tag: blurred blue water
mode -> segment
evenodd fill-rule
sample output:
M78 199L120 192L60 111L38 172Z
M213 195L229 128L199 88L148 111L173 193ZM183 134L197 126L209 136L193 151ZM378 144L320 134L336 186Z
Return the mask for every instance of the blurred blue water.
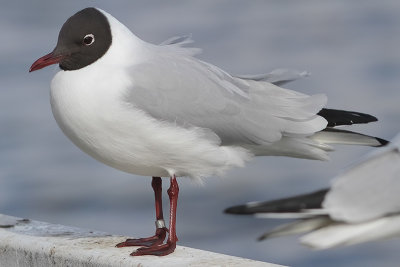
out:
M288 87L307 93L327 93L330 107L373 113L380 119L379 123L356 127L354 129L389 139L400 130L399 106L400 64L400 1L395 1L260 1L161 1L75 1L25 0L7 1L1 0L0 19L0 165L0 212L17 216L135 236L144 236L153 232L153 198L149 179L125 174L98 163L74 147L59 130L51 114L48 96L50 80L55 72L54 67L30 74L26 72L33 61L53 49L60 26L71 15L82 8L93 5L102 8L115 16L143 39L158 43L172 36L192 33L197 45L205 50L199 57L233 73L260 73L283 67L295 68L310 71L313 75ZM202 187L181 178L181 192L177 227L181 245L283 264L301 266L396 266L400 260L400 241L396 240L366 244L320 252L313 251L298 244L296 236L256 243L255 238L264 231L274 226L276 222L223 215L222 210L227 207L247 201L264 200L310 191L328 185L329 179L355 159L371 149L366 148L338 146L329 163L283 158L262 158L254 160L246 168L233 170L222 179L210 177Z

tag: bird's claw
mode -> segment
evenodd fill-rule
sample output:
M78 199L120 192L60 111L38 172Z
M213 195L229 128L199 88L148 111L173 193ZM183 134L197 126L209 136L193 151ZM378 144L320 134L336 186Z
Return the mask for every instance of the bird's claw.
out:
M143 247L139 248L134 252L129 255L133 256L151 255L156 256L164 256L170 254L174 251L176 247L176 243L174 242L167 241L167 243L166 244L156 245L149 247Z
M150 237L144 238L132 239L128 239L125 241L117 244L116 247L120 248L122 247L137 246L150 247L160 245L163 243L166 237L166 233L168 232L167 228L158 228L156 231L155 235Z

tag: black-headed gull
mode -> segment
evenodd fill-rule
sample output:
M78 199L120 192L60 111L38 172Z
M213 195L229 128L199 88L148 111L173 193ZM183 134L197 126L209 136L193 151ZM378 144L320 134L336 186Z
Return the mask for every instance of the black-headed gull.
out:
M276 228L260 237L261 240L268 238L286 235L310 232L301 238L301 242L316 249L325 249L343 245L348 245L400 236L400 133L389 145L369 154L362 160L333 179L331 188L293 197L263 202L252 202L242 205L229 208L224 212L234 214L253 214L258 217L273 218L281 218L302 219Z
M165 255L174 251L177 239L175 229L177 199L179 190L176 177L185 176L196 178L213 175L220 175L230 168L243 165L254 156L274 155L324 160L328 158L327 152L331 150L329 143L344 143L377 146L385 144L384 140L351 132L336 130L329 127L342 124L363 123L377 120L372 116L360 113L325 109L326 97L322 94L310 96L276 86L293 79L296 74L278 71L265 75L235 77L212 65L194 58L199 49L182 47L191 41L187 38L172 38L159 45L154 45L141 40L115 18L104 11L96 8L86 8L69 18L61 28L56 47L51 53L37 60L31 67L30 72L58 62L60 69L51 81L51 105L54 116L62 131L82 150L103 163L129 173L153 177L152 184L155 193L156 209L156 234L148 238L127 240L117 246L144 246L131 255ZM171 177L171 186L168 191L171 205L169 234L167 242L163 244L167 232L162 213L160 177Z

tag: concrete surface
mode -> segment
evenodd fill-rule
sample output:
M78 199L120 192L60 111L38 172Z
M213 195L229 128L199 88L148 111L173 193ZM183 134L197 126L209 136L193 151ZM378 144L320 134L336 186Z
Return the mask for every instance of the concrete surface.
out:
M155 266L172 266L176 267L183 266L243 266L268 267L277 265L195 249L179 246L174 253L164 257L150 256L133 257L129 255L135 248L116 248L115 245L128 237L110 235L106 233L81 229L77 228L18 218L0 214L0 266L15 267L13 266L23 267L27 266L31 267L62 266L74 267L79 266L91 267L116 266L134 266L138 267Z

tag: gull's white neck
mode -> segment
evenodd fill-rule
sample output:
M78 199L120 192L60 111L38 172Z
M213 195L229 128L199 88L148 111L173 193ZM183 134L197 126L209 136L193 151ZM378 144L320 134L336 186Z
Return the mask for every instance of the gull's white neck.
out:
M114 65L120 67L124 67L136 64L141 62L145 59L148 54L148 47L152 45L142 40L135 35L124 25L112 16L106 12L100 9L97 9L101 12L106 16L110 25L112 37L112 43L109 49L94 65L98 65L105 64L110 65Z

